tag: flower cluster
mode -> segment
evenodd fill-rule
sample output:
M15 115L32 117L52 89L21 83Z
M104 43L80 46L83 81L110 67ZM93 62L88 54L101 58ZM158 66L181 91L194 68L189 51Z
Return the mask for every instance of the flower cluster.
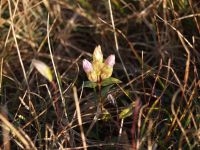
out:
M116 55L112 54L103 62L103 56L100 45L96 47L93 53L93 61L91 64L88 60L84 59L83 62L83 68L86 73L89 80L93 82L99 82L107 78L111 77L113 71L113 67L115 63L115 56Z

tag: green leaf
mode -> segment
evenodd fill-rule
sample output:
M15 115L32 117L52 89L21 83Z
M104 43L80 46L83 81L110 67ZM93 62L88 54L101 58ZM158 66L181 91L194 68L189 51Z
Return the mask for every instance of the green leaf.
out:
M111 84L120 83L123 81L120 81L120 80L116 78L111 77L109 78L108 78L104 80L103 80L101 85L104 86L113 85ZM93 88L97 87L98 84L94 82L90 81L85 81L84 83L84 87Z
M97 83L89 81L85 81L84 83L84 87L93 88L95 88L97 85Z
M133 110L134 102L132 102L128 107L123 109L119 115L119 118L122 119L126 118L132 115L133 114Z
M123 109L121 113L119 114L119 118L122 119L126 118L132 115L133 113L133 109L129 107L124 109Z
M51 70L49 66L48 66L43 62L39 60L33 59L32 62L33 65L40 73L41 74L47 79L51 82L52 82L53 78Z
M123 82L121 81L120 80L116 78L110 77L111 78L104 79L102 82L102 86L107 86L113 84L119 83Z
M110 91L110 88L114 85L108 85L110 86L103 87L101 91L101 95L103 98L107 96L109 91Z
M104 108L102 115L102 120L107 121L111 119L111 115L108 111L108 110Z

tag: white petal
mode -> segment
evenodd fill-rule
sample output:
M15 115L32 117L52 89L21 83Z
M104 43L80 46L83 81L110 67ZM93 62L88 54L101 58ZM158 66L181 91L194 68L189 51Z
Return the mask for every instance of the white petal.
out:
M52 73L50 67L48 66L43 62L39 60L33 59L32 62L33 66L46 78L51 82L53 79Z

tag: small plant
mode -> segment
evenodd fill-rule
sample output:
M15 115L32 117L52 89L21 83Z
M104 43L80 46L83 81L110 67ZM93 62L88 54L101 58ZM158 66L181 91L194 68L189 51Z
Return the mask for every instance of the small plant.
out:
M93 53L93 60L91 64L87 59L84 59L83 62L83 68L86 73L89 80L86 84L85 87L95 88L97 85L99 89L99 97L100 101L99 101L101 106L101 110L103 110L103 103L101 93L101 87L103 86L107 86L116 83L120 83L121 81L115 78L112 78L113 67L115 63L115 55L113 54L109 55L105 61L103 61L103 54L101 50L101 46L99 44L95 49Z
M94 88L98 86L99 96L98 94L99 103L98 101L97 111L92 123L87 131L86 135L88 135L95 123L99 117L100 114L103 114L102 118L103 120L107 120L111 118L111 116L109 112L105 109L103 105L104 103L103 99L107 93L103 92L104 91L108 91L105 89L109 89L112 84L116 83L120 83L121 81L117 79L112 77L113 67L115 63L115 55L113 54L109 55L105 61L103 61L103 54L101 50L101 46L100 45L96 47L93 53L93 60L91 64L87 59L84 59L83 62L83 68L86 73L89 80L90 81L86 81L85 86L85 87ZM102 90L102 86L104 87Z

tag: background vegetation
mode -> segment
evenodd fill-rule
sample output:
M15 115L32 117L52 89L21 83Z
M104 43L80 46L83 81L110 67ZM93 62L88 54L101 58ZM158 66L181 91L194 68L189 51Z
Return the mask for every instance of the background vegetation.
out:
M0 7L0 100L1 109L0 118L1 122L0 139L2 149L126 149L200 149L200 16L200 2L196 0L78 0L28 0L0 0ZM117 83L103 87L101 94L104 100L104 112L97 115L99 90L86 87L84 83L88 80L82 68L82 60L86 58L90 60L94 49L97 45L101 45L105 58L110 54L115 54L116 62L112 76L123 82ZM53 79L51 83L32 66L33 58L42 61L52 69Z

